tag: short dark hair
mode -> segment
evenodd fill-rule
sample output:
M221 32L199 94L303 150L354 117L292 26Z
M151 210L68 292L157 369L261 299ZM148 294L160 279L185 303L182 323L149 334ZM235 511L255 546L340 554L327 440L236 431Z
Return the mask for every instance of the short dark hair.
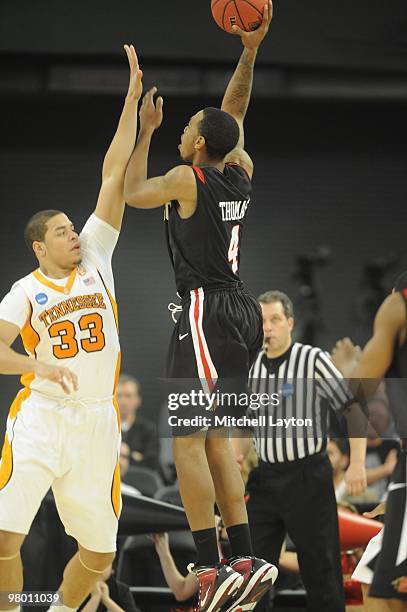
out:
M271 290L261 294L258 298L259 303L267 304L277 302L281 302L286 318L294 318L294 313L293 304L290 298L284 293L280 291L276 290Z
M43 241L47 230L47 222L53 217L59 214L63 214L62 211L56 210L44 210L36 213L30 218L25 227L24 232L24 239L29 249L32 250L33 242L38 241Z
M407 271L406 271L402 273L397 277L397 278L394 285L394 289L396 292L400 292L407 288Z
M240 129L236 120L228 113L217 108L212 107L208 107L203 110L203 118L198 126L199 133L205 138L207 155L212 159L219 160L223 160L227 154L235 148L238 143L240 135Z
M129 383L133 383L137 388L139 392L141 392L141 388L140 383L137 378L132 375L125 373L121 373L118 380L118 385L123 384Z

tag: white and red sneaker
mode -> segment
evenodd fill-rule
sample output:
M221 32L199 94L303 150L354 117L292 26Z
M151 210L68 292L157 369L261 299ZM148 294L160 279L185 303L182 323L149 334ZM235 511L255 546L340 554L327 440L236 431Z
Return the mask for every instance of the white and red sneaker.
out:
M244 580L242 585L231 602L224 606L223 612L242 612L254 609L259 601L271 587L274 583L278 575L278 568L265 560L252 557L238 557L226 562L235 571L240 573Z
M194 612L219 612L223 606L229 603L231 599L243 584L244 579L240 572L235 571L228 565L219 564L215 566L200 566L192 564L188 565L188 571L195 573L199 582L199 597L197 606Z

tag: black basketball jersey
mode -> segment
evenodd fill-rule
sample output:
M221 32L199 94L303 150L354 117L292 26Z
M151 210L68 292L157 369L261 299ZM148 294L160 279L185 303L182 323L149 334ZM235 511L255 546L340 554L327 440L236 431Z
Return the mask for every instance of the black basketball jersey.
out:
M407 336L402 344L397 343L394 349L393 361L386 375L386 389L397 432L403 438L407 438ZM402 289L400 293L407 307L407 289Z
M177 201L172 201L168 217L168 245L175 273L177 291L182 297L189 291L201 287L210 287L234 285L239 281L240 250L242 238L242 231L251 199L251 181L243 168L235 164L226 164L223 172L212 166L201 167L193 166L197 185L197 207L192 217L183 220L178 213L179 205Z

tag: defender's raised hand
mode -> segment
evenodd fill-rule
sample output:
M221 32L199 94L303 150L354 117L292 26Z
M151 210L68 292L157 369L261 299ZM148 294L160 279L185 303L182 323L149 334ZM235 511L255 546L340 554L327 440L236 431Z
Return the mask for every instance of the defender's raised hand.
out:
M130 70L129 85L128 90L127 97L133 100L140 100L142 93L142 78L143 74L139 67L138 58L135 49L133 45L123 45L128 59Z
M273 16L273 2L270 0L265 4L262 22L260 26L255 30L251 32L247 32L241 29L236 25L232 28L235 34L239 35L245 48L252 50L257 50L267 33L269 29Z
M153 131L159 128L162 122L163 116L163 99L160 95L154 102L154 97L157 92L157 87L152 87L145 95L139 112L141 129L144 130L149 129Z

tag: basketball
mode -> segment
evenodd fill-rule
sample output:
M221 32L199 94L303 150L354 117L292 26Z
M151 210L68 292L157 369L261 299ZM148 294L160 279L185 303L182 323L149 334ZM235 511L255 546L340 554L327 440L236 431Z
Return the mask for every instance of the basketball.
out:
M232 27L235 25L246 31L252 31L256 29L260 26L262 20L264 8L266 0L211 0L211 6L212 14L219 27L229 33L233 33Z

